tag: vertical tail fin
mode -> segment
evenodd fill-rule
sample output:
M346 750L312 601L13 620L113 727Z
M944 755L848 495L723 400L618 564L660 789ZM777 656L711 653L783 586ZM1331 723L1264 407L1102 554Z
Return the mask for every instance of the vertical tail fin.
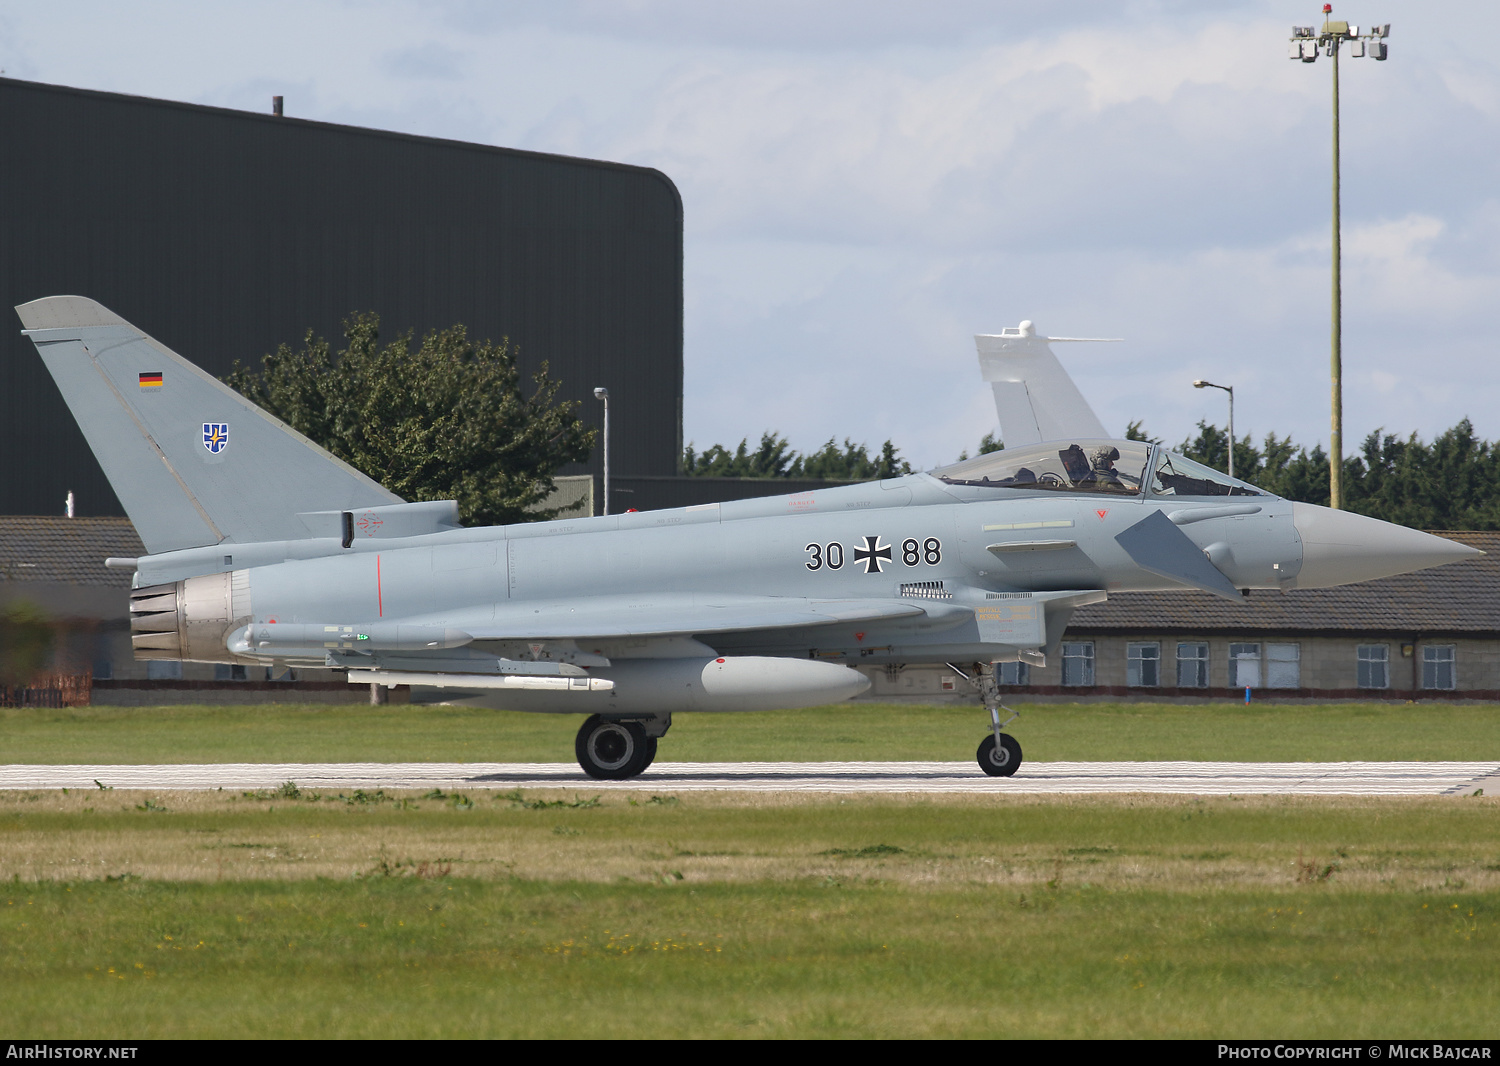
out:
M301 512L350 510L402 502L399 498L93 300L59 295L20 305L15 309L150 554L211 544L305 538L309 530L297 516Z
M1038 337L1031 321L1023 321L1019 327L1006 329L997 335L975 335L982 377L992 385L1001 436L1007 447L1072 438L1107 438L1113 435L1107 432L1049 346L1049 342L1098 340L1109 341L1117 338Z

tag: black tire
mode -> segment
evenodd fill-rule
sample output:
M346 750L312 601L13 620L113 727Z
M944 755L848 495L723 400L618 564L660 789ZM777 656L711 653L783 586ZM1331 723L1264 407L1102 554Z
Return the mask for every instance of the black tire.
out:
M648 765L655 747L638 722L608 719L595 715L588 718L579 730L575 743L575 753L580 766L590 777L601 780L623 780L637 775Z
M646 756L638 772L643 772L651 766L657 754L659 738L650 737L648 736L645 741L646 747Z
M998 751L994 735L986 736L976 750L976 759L981 769L989 776L1006 777L1013 776L1022 763L1022 749L1013 736L1001 733Z

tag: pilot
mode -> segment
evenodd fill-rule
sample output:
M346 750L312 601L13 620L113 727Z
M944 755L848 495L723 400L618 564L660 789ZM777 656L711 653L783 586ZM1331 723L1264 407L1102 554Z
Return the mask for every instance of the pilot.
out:
M1106 487L1123 487L1123 482L1114 464L1121 457L1118 448L1107 445L1097 449L1092 458L1090 480L1099 485Z

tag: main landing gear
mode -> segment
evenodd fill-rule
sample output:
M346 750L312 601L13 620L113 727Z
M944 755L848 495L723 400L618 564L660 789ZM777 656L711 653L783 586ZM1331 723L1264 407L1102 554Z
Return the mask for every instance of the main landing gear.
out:
M1022 749L1014 737L1001 730L1019 715L1001 704L993 663L976 664L976 675L971 677L950 664L950 668L976 685L981 699L991 718L992 733L979 744L976 753L977 764L989 776L1008 777L1014 775L1022 762ZM1002 709L1009 712L1010 716L1002 723L999 713Z
M656 756L658 740L670 726L670 715L643 720L611 719L592 714L581 726L575 742L575 751L580 767L591 777L601 780L624 780L638 775L650 766Z

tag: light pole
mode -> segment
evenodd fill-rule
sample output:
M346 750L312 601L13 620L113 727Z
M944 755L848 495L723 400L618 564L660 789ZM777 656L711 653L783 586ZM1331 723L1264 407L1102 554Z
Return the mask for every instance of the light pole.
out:
M1234 479L1234 464L1233 449L1235 441L1234 424L1234 391L1232 386L1223 386L1199 379L1192 382L1194 387L1199 389L1210 387L1227 391L1229 400L1229 411L1228 434L1229 438L1228 459L1228 474L1230 478Z
M607 388L597 387L594 391L594 396L604 404L603 432L603 500L602 515L609 515L610 487L609 435L609 394Z
M1320 50L1332 60L1332 176L1332 280L1331 381L1332 400L1330 456L1330 507L1341 508L1342 490L1341 283L1340 204L1339 58L1342 45L1348 41L1351 57L1371 56L1377 60L1386 60L1389 24L1369 27L1363 35L1357 26L1331 19L1332 5L1324 3L1322 10L1326 19L1319 32L1313 27L1294 27L1288 56L1306 63L1314 63Z

